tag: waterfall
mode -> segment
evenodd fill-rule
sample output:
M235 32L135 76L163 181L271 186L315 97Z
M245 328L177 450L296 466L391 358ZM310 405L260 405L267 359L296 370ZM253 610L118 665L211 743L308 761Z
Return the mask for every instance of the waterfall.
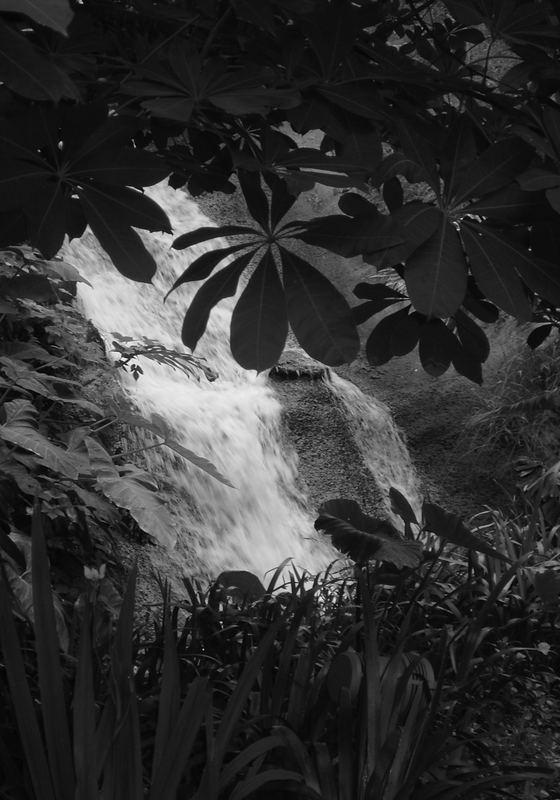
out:
M139 358L144 373L136 382L130 374L120 370L124 393L143 415L149 418L154 412L164 418L179 443L211 461L236 487L231 489L163 447L146 451L144 457L154 476L164 476L166 499L175 522L177 549L186 557L185 569L210 576L229 569L249 569L261 577L290 557L295 565L314 573L324 568L337 554L313 528L313 518L298 487L297 456L282 439L281 407L265 377L244 370L233 361L229 348L229 326L234 299L223 301L211 314L208 327L196 351L220 377L213 382L197 381L172 368ZM210 245L200 245L181 252L170 249L171 237L163 234L145 235L144 242L155 258L159 269L152 284L138 284L121 277L89 231L66 247L65 256L93 286L79 285L79 296L85 316L91 320L110 348L114 332L137 339L145 335L174 350L184 351L179 337L184 313L199 283L182 285L163 305L163 298L178 275ZM167 211L176 235L211 223L184 193L159 185L147 193ZM371 470L389 484L393 481L406 492L409 485L403 474L411 467L403 444L385 430L386 452L382 462L371 454ZM368 403L377 408L376 402L367 399L352 385L333 376L332 390L341 397L357 427L377 412L367 412ZM394 455L402 461L404 473L395 477ZM380 425L386 428L391 422L387 412ZM379 414L374 423L379 431Z
M206 333L196 350L219 375L211 384L203 377L198 381L168 367L139 357L144 374L136 382L130 374L120 370L124 393L147 419L154 411L166 420L179 444L210 460L236 487L227 487L164 447L147 451L144 456L154 476L164 475L170 490L169 506L176 523L175 537L182 551L189 554L189 568L213 576L226 569L248 569L262 576L288 558L313 573L325 567L336 555L313 530L313 517L305 510L304 500L297 486L297 456L283 444L280 421L281 407L264 377L244 370L233 361L229 349L229 326L233 301L224 301L212 312ZM152 285L134 283L120 275L89 231L66 247L65 256L93 286L79 285L79 295L85 316L91 320L110 348L114 332L137 339L145 335L174 350L185 351L180 338L183 314L199 284L187 284L172 294L164 305L162 300L174 281L205 248L200 246L181 252L170 249L171 237L160 233L143 237L159 268ZM176 235L211 223L184 193L161 185L149 191L150 196L167 211Z
M389 408L383 403L367 396L354 384L332 373L328 381L329 388L343 406L358 448L362 455L365 465L374 477L382 493L387 514L392 515L389 499L389 490L392 486L402 493L410 502L418 518L420 518L422 501L419 492L416 474L404 441L394 422Z

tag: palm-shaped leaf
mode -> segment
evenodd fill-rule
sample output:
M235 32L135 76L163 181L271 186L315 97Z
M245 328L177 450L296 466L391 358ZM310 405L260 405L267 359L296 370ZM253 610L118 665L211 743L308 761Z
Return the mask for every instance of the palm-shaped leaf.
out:
M271 251L267 250L261 259L238 301L232 314L230 338L232 353L239 364L247 369L255 369L259 372L272 366L278 361L283 349L288 331L285 296Z
M330 282L327 278L311 265L285 248L280 249L289 320L294 334L305 351L314 358L330 366L335 366L351 361L356 357L359 346L359 338L350 308L346 300Z

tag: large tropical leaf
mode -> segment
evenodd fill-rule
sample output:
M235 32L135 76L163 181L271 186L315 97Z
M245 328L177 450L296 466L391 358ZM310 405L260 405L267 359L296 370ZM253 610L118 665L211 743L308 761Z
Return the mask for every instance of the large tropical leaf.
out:
M14 12L26 15L41 25L46 26L66 36L68 27L73 17L73 13L67 0L24 0L0 0L0 12Z
M6 422L0 426L0 438L12 443L37 455L46 467L71 479L77 479L79 475L79 463L70 452L63 448L54 444L37 430L37 410L29 401L22 399L5 402Z
M327 365L334 366L352 361L356 357L359 346L359 337L355 327L351 310L346 300L330 282L327 278L311 265L292 252L281 247L280 252L282 264L284 284L288 306L288 316L291 327L299 343L308 354Z
M437 505L424 501L422 509L424 524L425 528L442 538L452 543L468 549L474 550L504 561L510 561L507 557L490 546L484 540L473 533L458 515L449 512Z
M357 562L373 559L390 563L399 568L406 566L415 567L420 563L423 548L417 543L403 540L398 532L388 520L372 517L364 513L357 502L346 499L338 499L324 502L319 509L319 516L315 522L315 528L330 535L334 546Z
M154 537L160 544L170 547L174 546L176 535L175 524L164 503L157 493L157 483L155 491L145 484L153 484L153 477L139 471L129 474L116 468L108 454L100 444L90 437L86 437L85 441L92 471L96 478L97 487L116 505L129 511L142 530Z
M524 142L519 139L510 138L493 144L472 163L466 164L463 168L461 177L453 193L453 200L456 205L467 199L482 197L503 187L512 182L528 163L532 154L531 148Z
M230 264L207 280L200 288L190 303L184 318L181 335L183 343L194 351L200 338L206 329L210 313L216 304L223 299L236 293L240 276L248 265L253 256L253 251L237 258Z
M441 215L438 228L432 236L415 250L406 262L405 279L409 297L416 310L430 317L447 317L452 315L461 304L465 296L467 287L467 270L465 260L457 231L445 216Z
M68 76L32 45L29 39L4 23L0 20L0 72L3 82L9 89L26 98L33 100L59 102L63 97L79 100L79 92Z
M285 343L288 330L288 324L285 295L271 251L267 250L261 259L237 302L232 314L230 340L232 353L237 362L246 369L254 369L260 372L271 367L278 361Z
M478 286L486 297L508 313L523 321L531 320L532 312L521 280L516 269L521 259L514 256L518 251L513 242L509 247L504 240L488 229L465 222L460 229L466 252L468 256L472 273Z

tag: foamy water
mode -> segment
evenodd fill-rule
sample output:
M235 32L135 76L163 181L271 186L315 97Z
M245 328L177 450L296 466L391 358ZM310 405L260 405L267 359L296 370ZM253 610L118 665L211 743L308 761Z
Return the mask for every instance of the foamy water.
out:
M162 492L174 521L172 536L179 552L193 556L188 567L211 576L228 569L248 569L261 576L290 557L295 565L316 574L338 555L313 529L313 516L297 487L297 456L282 439L280 405L264 377L240 368L229 351L229 331L233 299L222 301L211 315L209 325L196 350L220 376L212 383L187 377L184 373L146 359L138 359L144 373L137 382L125 371L119 371L125 396L146 418L155 413L163 417L177 442L211 461L236 487L227 487L163 446L144 453L149 470L161 480ZM94 287L78 286L85 315L92 321L110 347L114 332L137 339L145 335L176 351L187 352L179 339L184 312L200 283L182 285L163 305L164 295L192 260L217 242L180 252L170 249L172 237L161 233L143 237L159 266L153 285L133 283L119 274L89 231L66 248L66 257ZM414 500L414 470L386 407L365 396L354 385L334 376L329 386L346 408L364 459L384 490L394 485ZM167 211L176 235L212 224L184 194L160 185L147 193Z

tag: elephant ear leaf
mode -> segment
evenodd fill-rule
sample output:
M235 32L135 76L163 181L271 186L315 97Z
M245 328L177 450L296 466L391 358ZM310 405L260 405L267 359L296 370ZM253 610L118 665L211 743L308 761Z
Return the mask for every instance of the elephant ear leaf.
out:
M398 568L407 567L416 567L420 562L422 555L422 547L419 543L402 540L389 522L371 517L363 513L356 502L345 500L334 500L323 504L320 509L320 515L315 522L315 528L331 536L334 547L357 563L372 560L387 562ZM359 527L346 519L335 516L331 513L327 513L327 509L340 513L359 523Z
M510 561L507 557L490 546L484 540L472 533L460 516L447 511L434 503L424 502L422 510L423 511L424 527L438 536L456 545L480 552L503 561Z

